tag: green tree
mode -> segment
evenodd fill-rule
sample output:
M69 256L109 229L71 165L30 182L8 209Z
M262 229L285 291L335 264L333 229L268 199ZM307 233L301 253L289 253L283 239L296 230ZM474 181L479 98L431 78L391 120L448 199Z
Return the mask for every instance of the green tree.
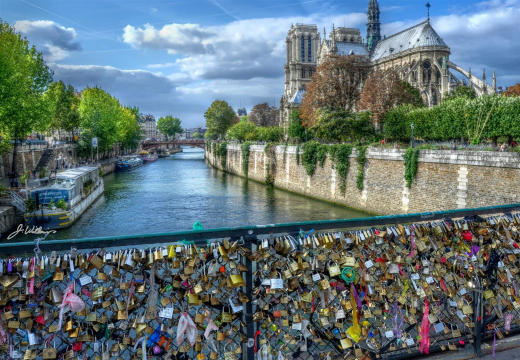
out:
M192 135L192 136L194 139L198 139L202 138L201 134L197 131L195 131Z
M258 127L257 136L257 140L261 141L270 142L280 142L283 138L283 129L278 126L270 126L268 127L260 126Z
M229 128L239 120L233 109L226 101L220 100L215 100L211 105L206 111L204 115L206 120L206 124L207 130L205 136L210 139L219 139L223 138Z
M78 109L79 103L79 98L75 93L74 88L70 85L66 86L62 81L57 82L53 82L47 90L45 95L50 104L51 112L51 116L49 124L49 129L53 131L58 131L58 138L61 139L61 132L62 130L70 132L79 127L80 122Z
M0 135L4 144L0 148L6 150L6 142L10 139L15 140L24 139L27 135L36 130L45 128L49 118L49 106L44 97L44 92L52 80L51 72L44 62L42 54L36 50L34 46L30 47L29 42L19 34L8 24L0 20ZM13 152L12 172L13 176L18 176L16 168L16 152L17 142L15 141Z
M125 149L131 150L137 148L141 139L142 135L142 130L138 123L139 113L139 109L136 107L131 108L125 107L120 108L120 114L118 124L118 129L119 141Z
M317 139L329 142L340 142L353 141L361 143L372 138L374 134L374 130L370 116L370 112L365 111L355 114L343 109L334 109L330 108L319 111L318 123L311 129Z
M79 107L80 119L81 136L83 143L87 148L82 150L90 151L91 143L91 139L94 137L98 138L98 144L99 150L104 151L112 149L112 146L120 140L118 124L121 114L121 106L118 100L100 88L95 87L83 90Z
M455 91L451 93L443 99L443 101L450 100L457 98L464 97L462 98L475 99L477 96L475 90L467 86L458 86Z
M240 121L229 128L226 134L226 138L236 140L241 142L246 141L256 140L258 136L258 130L257 126L253 123L249 121Z
M290 116L288 130L288 137L294 140L303 142L308 140L306 135L308 134L307 129L303 126L302 121L299 115L299 110L295 109L291 112Z
M168 138L169 136L174 137L178 133L182 133L183 129L181 127L181 122L179 118L175 118L170 115L167 115L169 116L159 118L157 124L157 126L158 130Z

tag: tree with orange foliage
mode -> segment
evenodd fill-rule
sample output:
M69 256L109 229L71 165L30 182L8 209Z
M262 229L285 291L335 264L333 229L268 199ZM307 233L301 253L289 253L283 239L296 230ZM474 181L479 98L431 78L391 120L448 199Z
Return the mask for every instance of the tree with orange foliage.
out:
M418 106L424 105L419 92L409 84L401 80L397 72L392 69L384 70L374 70L368 77L362 91L359 103L359 110L367 110L371 111L373 124L376 129L381 129L381 124L386 113L393 108L399 105L406 104L412 104Z
M340 109L350 111L354 110L360 97L362 86L369 72L370 63L367 57L356 55L350 55L348 56L330 56L322 63L318 67L306 89L300 109L300 114L306 127L312 127L317 123L318 119L317 113L319 109L330 108Z
M520 96L520 83L517 83L517 84L506 88L506 90L500 95L507 96Z

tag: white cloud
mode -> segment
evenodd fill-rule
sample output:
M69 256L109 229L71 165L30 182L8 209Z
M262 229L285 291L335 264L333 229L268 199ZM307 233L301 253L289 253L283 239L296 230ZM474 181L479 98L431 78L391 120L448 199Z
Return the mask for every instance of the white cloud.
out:
M204 27L196 24L170 24L158 29L148 24L141 28L128 25L124 28L123 40L136 48L143 48L162 49L177 55L176 63L181 71L185 72L195 79L240 79L245 80L257 77L271 78L278 77L283 74L283 65L285 61L285 38L288 30L293 23L301 22L318 24L320 31L325 23L330 30L331 23L342 24L352 27L363 25L367 15L360 13L351 13L332 17L328 16L315 15L304 18L263 18L234 21L225 25ZM164 67L153 63L149 68L159 68Z
M157 49L164 49L173 54L179 53L186 54L198 54L212 51L204 41L208 38L213 37L215 34L197 24L169 24L158 30L150 24L146 24L141 28L128 25L124 28L123 41L135 47Z
M77 51L81 50L81 46L76 40L77 34L74 28L68 28L49 20L41 20L33 21L23 20L15 22L14 26L16 30L28 38L32 43L36 44L39 49L43 54L46 60L50 62L58 61L67 57L71 51Z

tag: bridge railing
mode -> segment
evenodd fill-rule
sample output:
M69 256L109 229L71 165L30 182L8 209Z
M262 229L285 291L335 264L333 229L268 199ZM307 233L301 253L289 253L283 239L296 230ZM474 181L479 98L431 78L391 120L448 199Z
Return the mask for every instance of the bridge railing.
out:
M479 354L481 341L494 336L508 336L520 330L520 313L516 304L518 273L520 234L518 230L520 204L416 214L264 225L167 233L62 240L45 239L34 242L0 243L0 253L5 257L2 264L0 309L15 316L3 322L6 327L23 324L45 313L32 299L48 295L43 301L50 314L59 312L59 302L52 302L53 288L64 292L68 284L76 284L76 293L90 312L96 313L96 320L81 311L66 314L61 329L56 317L47 317L45 324L31 330L38 340L32 345L20 345L19 349L42 353L45 347L55 347L58 353L86 351L88 356L108 352L112 356L131 358L147 350L149 356L163 356L167 350L186 353L189 358L206 357L255 359L255 352L270 352L298 359L347 356L394 359L418 356L426 351L421 340L429 338L429 352L458 349L470 345ZM184 313L194 321L195 341L176 344L175 334ZM10 331L13 343L22 344L29 331ZM205 337L204 331L214 326L219 329ZM84 350L79 349L76 328L83 342ZM26 300L10 301L23 294ZM53 325L54 334L45 330ZM55 258L63 259L58 267Z

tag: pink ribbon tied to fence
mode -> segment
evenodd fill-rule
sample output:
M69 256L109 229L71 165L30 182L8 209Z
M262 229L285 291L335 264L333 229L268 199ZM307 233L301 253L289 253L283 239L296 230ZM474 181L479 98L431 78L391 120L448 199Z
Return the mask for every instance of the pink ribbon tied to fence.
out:
M183 312L180 317L179 322L177 329L177 334L176 339L178 347L183 343L186 337L191 346L194 346L196 342L197 334L198 333L197 328L195 324L187 312Z
M429 349L430 343L429 332L430 324L428 316L429 316L429 305L427 300L425 297L425 307L422 321L420 330L420 334L421 338L419 342L420 346L420 352L422 353L429 354Z
M85 304L81 298L74 294L74 281L67 286L67 287L63 296L62 304L58 307L60 307L58 329L61 329L62 326L63 316L66 307L68 306L72 312L80 312L85 308Z

